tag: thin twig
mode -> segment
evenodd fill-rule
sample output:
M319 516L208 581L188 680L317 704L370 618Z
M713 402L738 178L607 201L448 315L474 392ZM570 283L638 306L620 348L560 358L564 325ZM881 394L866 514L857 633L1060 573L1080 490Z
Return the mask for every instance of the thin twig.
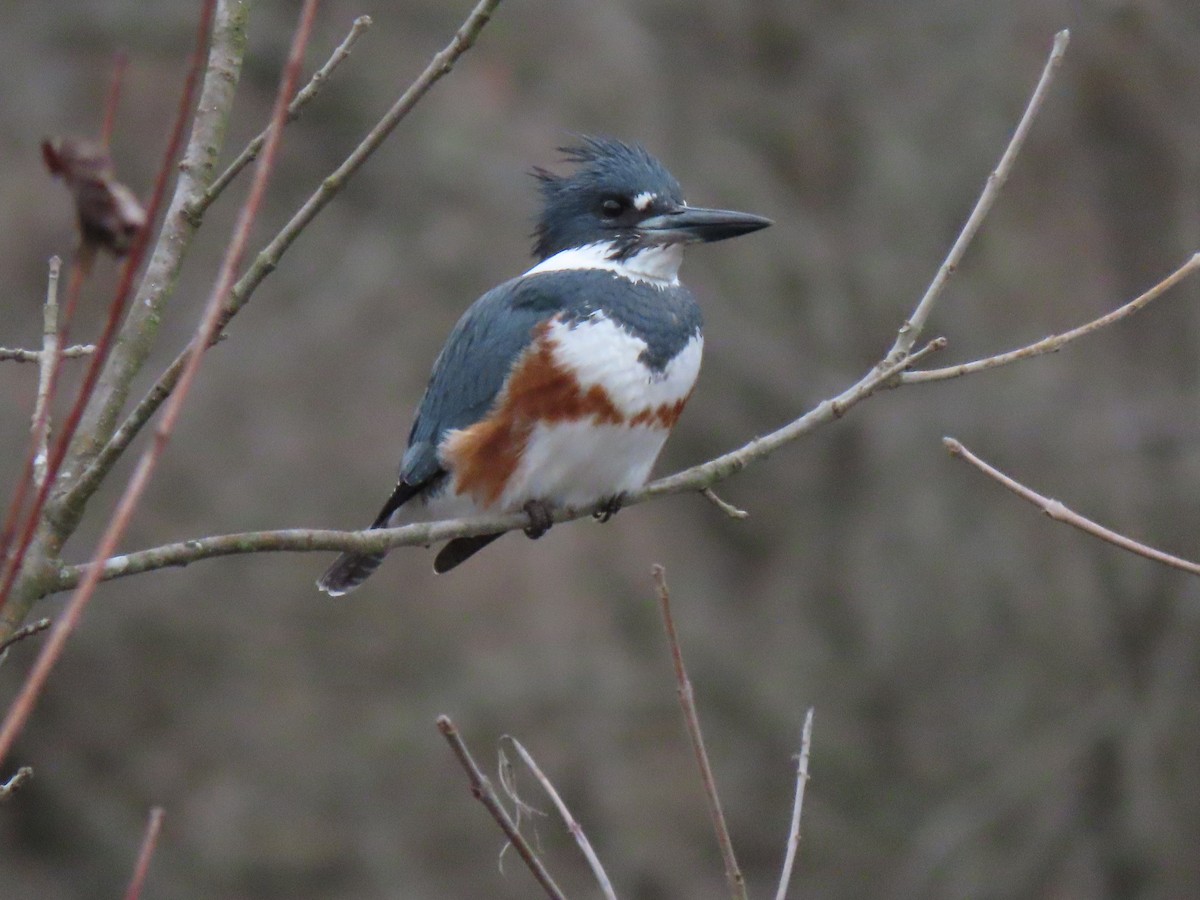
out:
M424 70L337 169L329 175L258 255L231 291L229 304L223 312L217 333L224 329L270 272L275 269L284 253L321 210L344 188L347 182L437 81L450 72L457 59L471 47L501 0L480 0L448 45L436 54ZM96 489L127 447L174 389L186 364L189 350L185 349L174 360L96 454L62 501L62 508L79 508Z
M527 841L517 828L503 806L489 780L478 767L455 726L448 716L440 715L436 721L438 729L449 744L468 778L473 796L482 803L503 831L541 887L552 900L565 900L564 895Z
M1200 575L1200 564L1164 552L1115 532L1071 510L1059 501L1047 498L995 468L975 455L954 438L947 437L942 440L951 455L964 460L1015 494L1038 507L1049 517L1072 526L1102 540L1133 553L1194 575Z
M531 755L515 737L506 736L501 740L508 740L557 808L561 817L587 860L593 874L607 900L617 900L612 884L599 858L592 847L581 826L571 813L554 786L538 766Z
M30 350L22 348L14 348L0 347L0 362L9 361L25 363L39 363L42 358L42 350ZM95 351L95 344L76 344L63 349L57 354L63 358L76 358L92 355Z
M33 472L34 483L39 487L44 482L49 451L51 374L59 364L58 284L61 264L61 259L56 255L49 260L48 281L43 313L43 346L39 358L39 378L31 429L34 453Z
M49 618L43 618L24 625L2 640L0 640L0 656L6 652L10 647L19 642L48 629L52 623Z
M161 807L153 807L150 812L147 825L139 851L133 874L125 895L125 900L139 900L144 883L157 843L160 833L165 810Z
M995 170L989 175L984 188L975 206L938 271L911 315L901 328L887 359L893 361L908 354L919 338L931 313L949 278L957 268L976 233L991 209L1012 168L1035 118L1040 110L1065 53L1070 37L1067 29L1056 33L1051 52L1028 104Z
M1100 329L1111 325L1135 313L1174 287L1200 267L1200 253L1197 253L1172 273L1139 296L1107 314L1069 331L1048 337L1019 349L962 364L929 370L908 370L899 377L906 384L935 381L958 377L1006 365L1025 359L1058 351L1068 343L1091 334Z
M718 496L710 487L705 487L700 490L701 495L730 518L741 520L745 519L749 517L749 512L739 508Z
M775 900L786 900L794 863L800 840L800 826L805 789L809 777L808 768L812 736L813 708L808 708L802 730L801 748L798 760L795 793L789 834L786 846L785 858Z
M288 107L287 122L292 122L298 117L303 107L316 96L333 71L349 56L354 45L362 34L372 26L373 22L370 16L362 15L355 19L349 32L326 62L297 94ZM188 215L200 216L243 169L256 158L268 136L268 129L256 136L188 209Z
M656 564L652 570L678 685L678 696L700 774L724 865L726 878L731 896L735 900L747 900L745 881L737 862L717 791L715 780L708 758L695 705L693 689L685 669L670 607L670 599L664 568Z
M34 773L32 768L28 766L21 766L13 776L6 782L0 785L0 802L6 801L11 797L13 793L32 778Z
M288 101L295 89L303 54L315 15L317 0L306 0L294 36L275 103L272 134L257 165L254 178L193 341L198 351L192 355L151 442L139 461L95 550L92 566L77 588L57 622L0 728L0 762L4 759L28 717L49 673L57 661L68 638L76 626L99 581L100 563L112 553L123 534L169 439L210 340L216 328L221 310L248 241L250 229L260 210L267 183L275 162Z

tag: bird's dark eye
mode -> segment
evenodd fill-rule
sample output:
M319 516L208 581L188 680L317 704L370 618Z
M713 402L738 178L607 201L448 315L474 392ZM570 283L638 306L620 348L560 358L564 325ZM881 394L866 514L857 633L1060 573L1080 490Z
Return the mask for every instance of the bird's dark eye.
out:
M614 219L620 216L624 212L627 207L626 201L616 198L608 198L603 201L600 206L601 215L608 219Z

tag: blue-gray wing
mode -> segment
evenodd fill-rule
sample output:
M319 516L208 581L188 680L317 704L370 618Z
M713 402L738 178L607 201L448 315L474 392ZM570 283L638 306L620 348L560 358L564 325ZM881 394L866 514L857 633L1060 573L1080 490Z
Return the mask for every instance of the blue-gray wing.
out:
M486 416L520 355L531 342L535 326L565 309L561 292L555 289L559 279L536 276L514 279L487 292L469 308L456 325L435 362L430 380L420 403L400 469L401 482L419 486L442 473L436 447L447 431L468 427Z

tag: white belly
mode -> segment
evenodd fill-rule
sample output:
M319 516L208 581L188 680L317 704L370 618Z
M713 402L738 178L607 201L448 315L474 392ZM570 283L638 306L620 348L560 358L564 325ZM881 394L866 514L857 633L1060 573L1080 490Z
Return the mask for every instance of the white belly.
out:
M586 507L619 493L633 490L643 485L669 433L666 429L652 426L596 425L589 421L536 425L520 462L500 500L501 508L518 509L531 499L543 500L557 506Z

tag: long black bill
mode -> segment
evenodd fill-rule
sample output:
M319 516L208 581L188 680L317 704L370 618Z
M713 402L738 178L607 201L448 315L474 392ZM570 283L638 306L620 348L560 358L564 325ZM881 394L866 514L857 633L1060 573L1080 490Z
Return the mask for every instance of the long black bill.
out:
M677 210L643 220L637 227L647 240L656 243L682 243L713 242L751 233L773 224L771 220L752 214L727 210L684 207Z

